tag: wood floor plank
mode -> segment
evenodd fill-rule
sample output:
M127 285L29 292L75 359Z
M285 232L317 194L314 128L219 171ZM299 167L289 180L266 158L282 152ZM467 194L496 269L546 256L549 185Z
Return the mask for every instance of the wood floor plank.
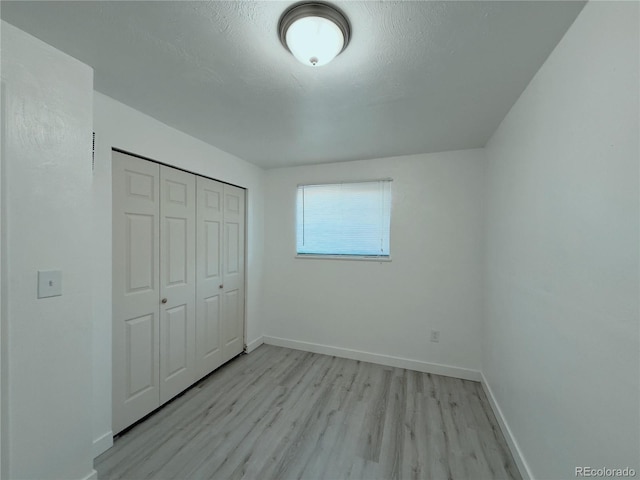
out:
M369 407L365 420L362 426L360 444L362 449L360 453L365 460L369 460L375 462L379 461L380 452L385 424L385 418L393 373L391 369L379 370L380 375L379 379L371 381L371 397L368 403Z
M405 417L407 405L407 370L394 368L392 372L392 377L387 405L387 409L384 421L384 433L381 445L381 449L380 462L384 467L382 472L385 479L396 480L402 478L402 463L404 455L405 439Z
M337 480L342 479L521 479L480 383L277 347L264 345L248 355L243 355L221 368L157 412L116 439L112 448L96 459L95 466L101 480L181 479Z
M422 374L414 371L408 371L407 386L407 396L404 423L404 443L403 456L401 464L402 471L401 478L415 480L426 477L425 466L429 458L427 450L426 431L420 427L425 421L422 413L421 404L423 400L423 391Z

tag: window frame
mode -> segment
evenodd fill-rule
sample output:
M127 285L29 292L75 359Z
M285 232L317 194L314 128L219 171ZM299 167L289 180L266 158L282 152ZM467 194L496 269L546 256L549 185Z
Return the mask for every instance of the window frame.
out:
M393 194L392 192L393 178L377 178L375 179L344 181L330 181L302 183L298 183L295 190L294 231L294 243L295 259L314 260L338 260L353 261L376 262L392 262L391 249L393 205ZM298 224L297 220L298 212L298 192L301 187L316 186L343 185L347 185L363 183L374 183L377 182L388 182L390 198L389 201L389 230L388 234L389 244L389 255L365 255L343 254L298 253Z

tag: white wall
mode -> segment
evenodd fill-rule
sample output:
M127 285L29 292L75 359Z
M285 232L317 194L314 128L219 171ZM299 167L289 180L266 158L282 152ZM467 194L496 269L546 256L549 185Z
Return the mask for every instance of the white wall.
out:
M486 265L486 322L484 326L483 373L533 476L540 478L571 478L576 466L609 467L632 467L640 472L639 365L639 153L638 2L590 2L504 120L486 147L488 162Z
M482 149L443 153L268 170L266 183L265 298L267 325L265 341L273 343L447 374L476 378L480 360L481 271L482 199L484 157ZM302 183L362 180L392 177L391 262L295 259L295 226L296 186ZM440 343L429 342L431 328L441 331Z
M6 304L3 300L6 296L7 279L4 265L6 261L6 241L5 234L6 230L5 223L6 217L4 196L5 190L4 183L5 177L4 168L5 164L6 132L5 127L6 117L5 84L2 75L2 71L0 67L0 478L7 478L8 472L6 458L8 454L7 449L7 443L3 440L4 434L4 426L8 424L7 399L8 387L7 382L8 376L7 361L6 357L8 350L6 331L8 330ZM2 37L2 28L4 23L0 21L0 40Z
M94 455L98 454L111 446L111 332L112 324L111 309L112 267L111 232L111 148L117 148L199 174L247 188L247 239L246 340L248 344L261 340L264 327L262 311L263 242L264 234L264 170L170 127L123 104L101 94L95 93L94 127L96 134L96 155L94 177L93 217L94 281L94 354L93 361L94 417L93 421Z
M8 464L8 477L15 479L81 479L93 476L91 444L91 234L91 142L93 71L88 67L4 22L2 26L2 77L6 87L5 128L3 143L3 216L7 254L2 262L9 282L3 296L7 324L3 326L6 341L8 422L3 423ZM37 300L37 270L62 269L62 296Z

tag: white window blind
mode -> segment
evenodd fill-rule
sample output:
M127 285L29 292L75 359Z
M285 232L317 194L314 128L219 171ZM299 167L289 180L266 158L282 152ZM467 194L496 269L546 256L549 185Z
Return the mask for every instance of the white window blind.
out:
M297 253L301 255L332 255L389 257L390 248L391 180L381 180L369 182L313 185L299 185L297 192Z

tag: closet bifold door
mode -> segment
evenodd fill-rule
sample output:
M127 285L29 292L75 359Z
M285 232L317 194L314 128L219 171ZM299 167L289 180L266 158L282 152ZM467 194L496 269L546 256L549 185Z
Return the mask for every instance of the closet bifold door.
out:
M195 304L196 284L195 265L196 201L196 179L195 175L161 165L160 173L160 299L160 403L164 403L186 389L196 380L195 357Z
M224 230L223 235L223 268L222 307L223 363L243 352L244 335L245 279L244 281L245 264L245 189L224 184L223 211Z
M113 152L113 433L117 434L174 397L242 351L244 338L245 190L119 152Z
M113 151L112 178L113 208L112 212L113 232L113 355L113 433L115 434L152 411L160 405L158 377L159 359L159 300L160 291L158 266L159 258L159 204L160 178L158 165Z
M223 184L203 177L197 177L197 226L196 259L197 292L196 297L196 360L198 379L203 377L218 367L223 363L222 348L222 332L221 328L223 284L221 263L222 255L223 211Z

